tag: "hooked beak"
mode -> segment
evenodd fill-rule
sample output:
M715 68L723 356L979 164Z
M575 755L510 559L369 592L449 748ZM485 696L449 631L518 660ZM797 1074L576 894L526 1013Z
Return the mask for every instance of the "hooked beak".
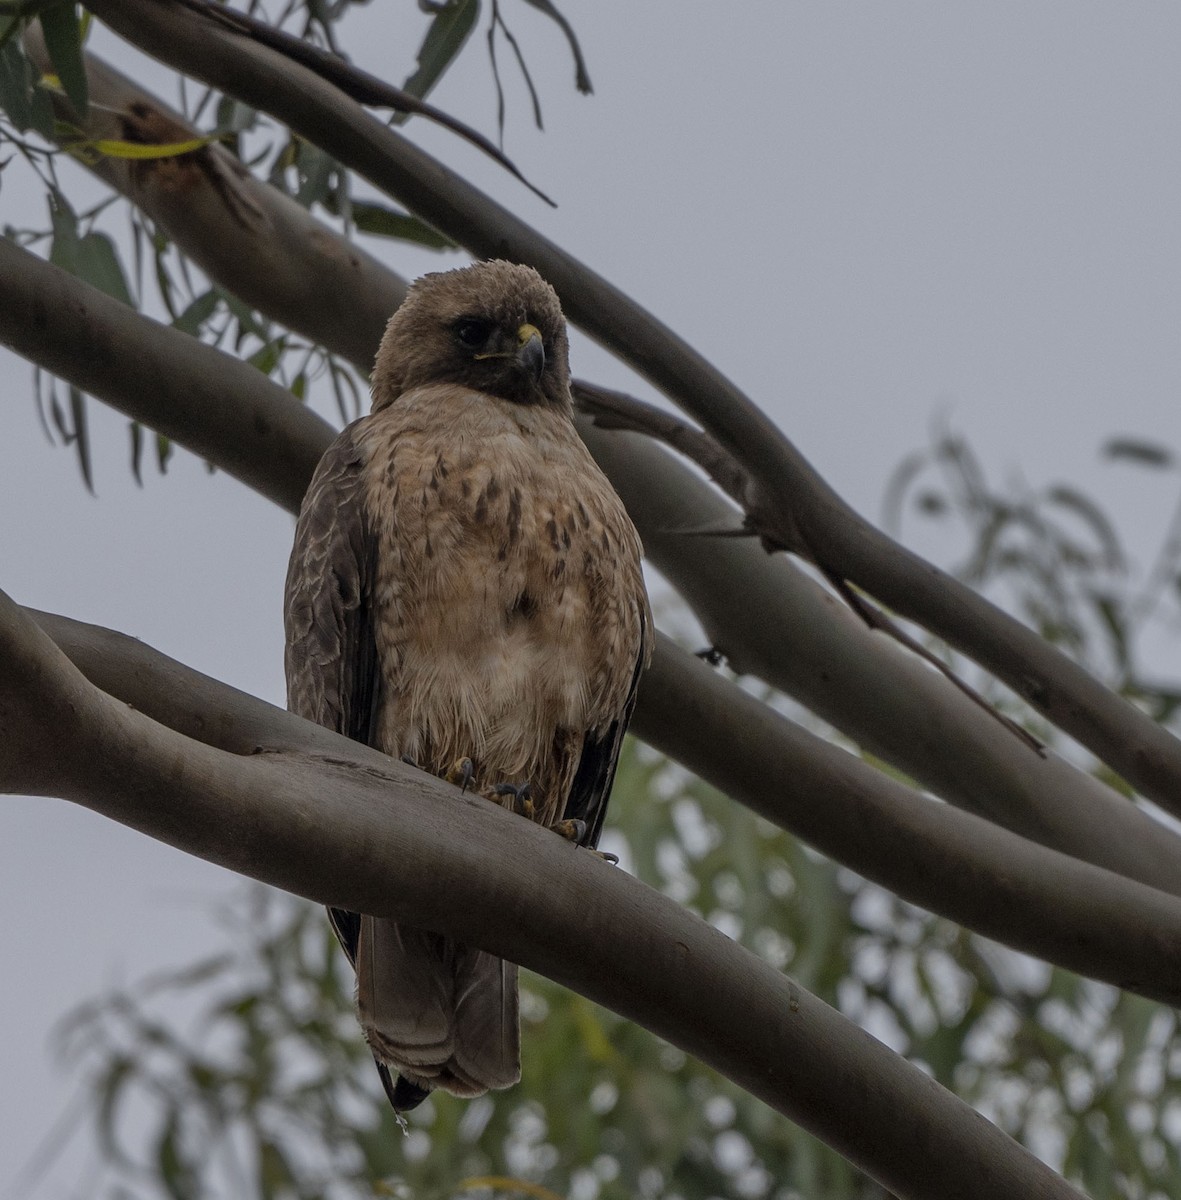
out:
M545 356L542 336L539 330L531 324L525 323L518 330L518 347L515 357L517 364L528 373L536 384L540 384L545 365Z

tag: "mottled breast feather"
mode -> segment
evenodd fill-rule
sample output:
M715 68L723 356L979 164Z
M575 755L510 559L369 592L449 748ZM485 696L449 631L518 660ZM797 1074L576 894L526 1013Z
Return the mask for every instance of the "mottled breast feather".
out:
M386 752L409 756L428 770L443 771L459 756L474 759L479 790L529 780L546 824L562 818L585 749L591 757L580 778L583 805L594 824L591 797L610 784L604 757L614 761L651 623L639 567L639 539L619 499L583 445L567 413L519 405L447 384L418 387L370 418L358 435L368 461L367 520L378 546L374 590L375 630L384 697L377 714L377 742Z
M573 426L565 325L557 297L535 270L494 261L418 280L389 325L375 364L373 412L344 429L318 465L299 518L285 592L286 666L290 710L439 775L465 757L473 762L472 788L492 801L500 784L529 784L537 820L549 826L565 816L585 822L584 845L597 845L618 756L652 640L651 617L640 566L641 544L620 500L579 439ZM435 1087L468 1097L515 1083L520 1073L517 967L486 953L388 919L331 909L330 918L356 971L358 1015L394 1109L411 1109Z

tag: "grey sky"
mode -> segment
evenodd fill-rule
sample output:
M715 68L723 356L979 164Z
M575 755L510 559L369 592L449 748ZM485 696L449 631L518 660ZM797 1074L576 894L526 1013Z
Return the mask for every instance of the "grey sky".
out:
M415 122L408 132L653 310L763 404L829 480L864 513L876 518L886 478L903 454L925 443L932 413L945 411L999 473L1017 467L1034 482L1066 476L1116 506L1148 551L1168 490L1129 470L1099 465L1096 448L1116 431L1178 444L1178 388L1181 381L1181 8L1164 4L673 3L565 5L585 48L596 95L577 97L561 35L532 10L510 1L503 6L539 83L548 132L535 134L512 62L501 56L509 93L508 152L561 206L553 213L451 136ZM93 408L98 500L85 494L70 451L48 445L34 416L27 366L0 352L7 415L0 447L0 586L23 602L121 628L213 675L281 703L280 593L291 519L181 452L164 480L149 472L142 492L129 479L124 419ZM202 900L229 886L225 875L55 800L9 800L0 806L0 902L5 913L0 984L0 1197L71 1092L46 1055L47 1030L66 1008L111 981L192 957L212 943ZM366 8L363 65L399 81L408 71L422 20L409 4ZM463 64L432 99L482 129L494 132L494 100L481 45L474 40ZM42 220L36 190L18 183L13 165L0 192L0 222ZM582 338L573 345L577 373L651 394ZM375 250L407 275L461 262L378 244ZM77 1178L77 1156L36 1191L55 1196Z

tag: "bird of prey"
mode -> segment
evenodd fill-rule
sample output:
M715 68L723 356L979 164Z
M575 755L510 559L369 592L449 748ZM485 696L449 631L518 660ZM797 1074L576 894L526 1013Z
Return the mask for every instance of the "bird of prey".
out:
M495 260L417 280L387 326L373 370L371 413L346 427L321 459L302 505L285 588L287 702L292 711L473 790L591 848L597 844L620 748L652 641L651 615L640 566L641 542L618 497L573 427L565 321L555 292L533 269ZM517 967L478 950L384 919L331 909L331 921L356 971L358 1015L394 1109L410 1109L435 1088L468 1097L514 1084L520 1077Z

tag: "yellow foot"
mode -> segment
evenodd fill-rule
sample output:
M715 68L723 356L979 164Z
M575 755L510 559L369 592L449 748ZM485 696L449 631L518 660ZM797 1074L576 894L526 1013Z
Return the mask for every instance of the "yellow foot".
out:
M448 782L461 787L461 791L466 792L472 781L474 774L474 765L471 757L463 757L456 760L445 773L444 777Z
M560 836L577 844L581 844L587 833L587 827L586 822L578 819L566 819L553 824L552 829Z

